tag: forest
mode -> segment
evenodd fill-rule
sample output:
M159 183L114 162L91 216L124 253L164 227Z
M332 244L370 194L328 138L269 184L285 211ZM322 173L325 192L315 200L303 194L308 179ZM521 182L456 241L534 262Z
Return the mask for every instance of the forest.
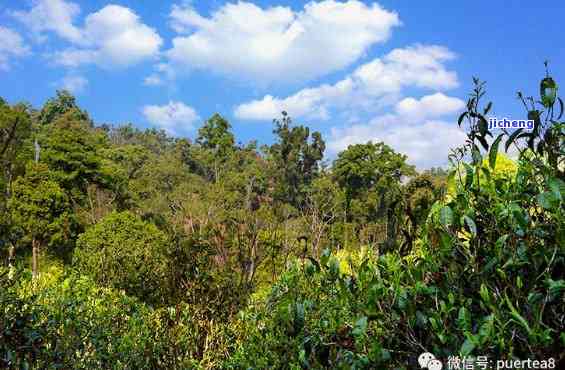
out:
M547 74L534 97L518 92L525 116L535 122L533 130L490 130L486 119L492 108L484 82L474 78L474 88L457 123L467 131L466 144L450 153L448 167L418 171L405 156L381 141L352 145L331 160L324 156L326 144L321 134L293 121L286 111L273 121L273 144L239 143L228 121L218 113L204 121L194 140L170 135L160 129L138 129L133 124L118 126L95 123L69 92L59 91L40 108L0 100L0 367L16 369L418 369L418 356L426 351L445 362L451 355L469 359L545 359L556 368L565 368L565 120L556 82Z

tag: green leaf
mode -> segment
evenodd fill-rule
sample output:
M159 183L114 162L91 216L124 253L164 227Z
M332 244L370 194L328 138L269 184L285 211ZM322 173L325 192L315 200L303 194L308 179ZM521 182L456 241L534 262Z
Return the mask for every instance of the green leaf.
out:
M480 135L484 138L489 132L488 129L488 123L486 119L481 115L479 115L479 124L478 126ZM488 146L487 148L484 149L488 149Z
M483 324L480 326L478 335L480 344L483 344L491 338L494 325L494 315L490 313L484 320Z
M473 145L472 152L471 151L473 162L474 164L478 164L481 163L482 159L482 156L479 149L476 145Z
M548 182L549 188L550 188L553 195L556 200L561 201L563 198L563 194L565 194L565 182L557 178L551 178Z
M336 277L339 275L340 269L340 264L338 259L334 257L331 257L329 263L329 271L331 275L331 276Z
M470 216L465 215L463 218L465 223L473 235L476 236L477 234L477 228L475 223L472 218L468 217Z
M356 321L352 334L356 336L359 336L364 334L367 328L368 322L368 320L366 316L364 316L360 318Z
M490 182L492 177L491 178L491 173L488 167L484 166L482 166L481 169L484 174L489 182Z
M475 345L472 340L471 341L468 337L462 345L459 352L461 356L465 357L471 354L475 347Z
M489 154L489 164L490 168L494 170L496 163L498 151L498 148L501 140L504 134L500 134L495 140L492 145Z
M488 142L486 141L485 136L477 136L478 139L481 144L485 150L488 150L489 148Z
M542 103L546 108L552 107L555 101L556 95L557 85L554 80L550 77L545 77L540 84L540 92Z
M496 248L499 249L500 249L505 246L506 242L510 235L506 234L498 238L498 239L495 244Z
M515 140L517 136L521 134L524 130L523 128L520 128L516 130L510 135L505 144L505 152L508 152L508 150L510 146Z
M458 325L461 330L466 331L470 330L471 328L471 320L469 311L464 307L461 307L458 312Z
M458 119L458 124L460 127L462 123L465 118L468 114L468 112L465 112L461 114Z
M492 101L491 103L490 101L485 108L483 112L484 115L487 115L490 111L493 105Z
M449 206L445 206L441 209L440 214L440 222L443 226L448 227L453 224L453 212Z
M528 294L528 299L527 297L528 302L530 305L535 304L539 302L541 302L544 297L544 296L542 293L538 292L532 292Z
M452 244L452 240L449 234L442 232L440 235L440 244L443 251L448 250L451 248Z
M481 284L480 290L479 293L483 301L488 304L489 302L490 304L490 294L488 289L486 285L485 284Z
M326 267L331 255L331 251L327 248L325 248L322 252L320 259L321 265Z
M547 209L549 210L553 208L553 203L558 202L558 199L555 198L554 193L550 192L543 192L545 193L541 193L536 196L536 199L538 203L542 208Z
M556 281L549 278L546 282L552 300L559 296L564 292L565 292L565 280L561 279Z
M466 171L465 182L465 189L470 189L472 186L474 178L474 173L473 169L469 164L465 163L463 163L464 166Z
M531 329L526 319L520 315L516 308L513 306L510 300L506 294L505 295L505 300L510 310L511 315L516 323L517 323L525 329L529 336L532 333Z

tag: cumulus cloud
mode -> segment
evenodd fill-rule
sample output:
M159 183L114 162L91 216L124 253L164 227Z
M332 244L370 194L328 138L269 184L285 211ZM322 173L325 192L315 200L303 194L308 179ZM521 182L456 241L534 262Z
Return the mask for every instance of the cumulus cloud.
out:
M57 86L72 93L77 94L83 92L88 85L89 81L82 76L78 75L71 74L64 77L57 84Z
M465 106L465 102L458 98L450 97L438 92L432 95L423 96L420 100L410 97L406 98L397 103L395 109L398 114L403 117L409 118L413 120L421 120L432 117L438 117L443 115L456 113L462 110Z
M163 129L169 133L174 135L192 130L196 121L200 120L200 118L196 111L191 107L181 102L170 101L168 104L159 106L160 105L147 105L142 108L142 111L146 119L152 124Z
M252 3L243 1L225 4L208 17L204 17L189 5L173 6L170 16L172 27L181 34L173 39L173 47L165 53L171 65L199 69L208 69L233 78L257 81L264 84L315 78L346 67L365 54L369 47L388 39L393 27L400 25L398 14L383 9L379 4L367 5L360 1L354 0L343 2L326 0L319 2L308 2L301 11L294 11L288 7L279 6L262 8Z
M73 25L74 18L80 13L80 8L77 4L61 0L34 0L32 9L28 11L16 11L10 12L13 16L27 26L34 34L39 39L44 39L46 31L54 32L59 36L69 41L79 43L82 39L81 31Z
M294 117L301 117L324 120L330 118L330 111L338 109L352 109L370 111L392 104L397 101L403 88L410 86L438 90L444 90L456 87L458 83L456 73L446 69L444 63L454 58L454 54L444 47L433 45L416 45L405 48L393 50L382 58L378 58L359 67L352 73L333 85L326 84L313 88L306 88L288 97L280 98L267 95L260 99L241 104L234 109L237 118L249 120L270 120L284 110ZM430 96L426 101L416 102L409 100L402 102L401 110L416 112L423 106L432 106L455 103L442 95Z
M51 55L53 61L57 64L69 67L76 67L80 65L92 63L107 67L124 66L135 64L149 58L157 56L163 41L156 31L143 23L137 14L127 7L111 4L94 13L87 15L81 28L74 25L75 19L80 12L79 6L74 3L61 0L37 0L29 12L12 12L14 16L30 28L34 33L41 35L45 32L49 31L70 42L72 46L64 50L58 51Z
M376 142L382 141L399 152L407 155L410 163L414 164L420 169L444 165L447 161L449 149L462 145L466 137L464 130L460 129L454 119L450 121L446 121L440 118L453 115L464 107L464 102L457 98L449 97L440 93L425 96L420 99L407 98L399 102L392 113L384 114L373 119L367 124L359 124L341 128L332 128L330 138L328 142L328 150L332 155L346 149L350 145L371 141Z
M9 62L11 58L16 57L21 57L29 54L30 50L28 46L24 44L22 37L16 32L8 28L0 26L0 70L8 70L10 66Z

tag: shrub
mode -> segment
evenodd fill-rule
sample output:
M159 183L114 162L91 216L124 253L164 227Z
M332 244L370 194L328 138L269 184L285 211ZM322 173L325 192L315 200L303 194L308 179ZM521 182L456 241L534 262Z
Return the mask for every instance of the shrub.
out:
M158 304L163 304L169 296L170 286L170 261L167 254L168 242L167 236L153 224L144 221L130 212L113 212L89 229L78 238L73 260L73 264L79 272L89 274L98 284L124 290L129 294L136 296L149 303Z

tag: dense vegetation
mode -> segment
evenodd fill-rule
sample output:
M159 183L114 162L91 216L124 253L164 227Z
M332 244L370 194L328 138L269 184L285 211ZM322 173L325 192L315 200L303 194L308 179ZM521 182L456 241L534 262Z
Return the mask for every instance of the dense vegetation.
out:
M256 143L237 144L229 123L217 113L204 123L194 141L170 136L161 131L94 124L69 93L61 91L38 111L26 104L11 105L0 99L0 254L0 368L203 368L254 369L275 368L416 368L418 354L428 351L443 359L451 355L528 359L555 359L557 368L565 365L565 163L563 104L551 77L543 78L538 100L518 94L535 126L532 131L490 132L486 118L493 104L482 105L485 85L479 80L458 123L467 127L468 141L450 155L450 168L419 172L384 142L352 145L331 163L323 161L325 144L321 135L291 121L285 111L274 123L275 143L259 148ZM511 148L519 154L515 161L501 153Z

